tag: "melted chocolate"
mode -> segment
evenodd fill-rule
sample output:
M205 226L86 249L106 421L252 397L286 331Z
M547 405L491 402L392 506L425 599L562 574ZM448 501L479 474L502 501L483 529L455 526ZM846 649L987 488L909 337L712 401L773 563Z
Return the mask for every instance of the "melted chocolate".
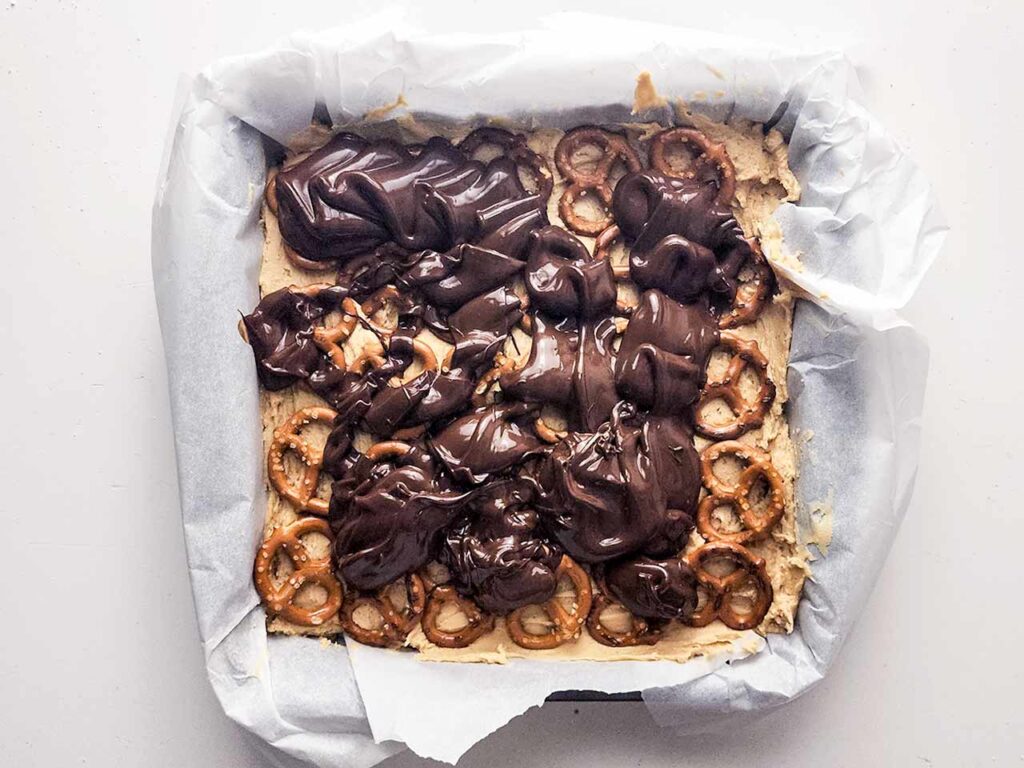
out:
M691 568L679 558L657 560L646 557L638 557L615 562L605 567L603 581L611 595L633 614L650 619L679 619L691 615L698 606L697 580Z
M522 482L509 481L489 484L471 503L472 513L448 530L441 558L449 568L458 587L486 611L502 615L521 606L540 603L552 597L557 587L556 570L562 556L561 549L541 535L538 516L529 506L529 492Z
M572 428L593 431L607 421L618 398L614 381L614 348L616 329L611 317L594 323L566 329L563 324L554 324L537 314L533 320L533 343L528 361L523 368L503 375L500 380L502 390L512 397L526 402L557 405L567 409Z
M429 442L431 449L455 480L465 484L479 484L488 480L490 476L505 470L542 451L543 445L533 433L530 423L536 416L536 408L523 403L494 404L476 409L454 421Z
M592 433L574 432L557 445L532 474L537 487L537 507L549 528L569 555L582 562L596 563L647 549L657 552L682 547L694 523L686 510L694 510L699 489L699 470L692 442L684 443L689 430L669 421L647 421L638 416L633 407L621 402L615 409L611 420ZM678 509L669 506L670 498Z
M364 590L377 589L426 564L437 550L442 530L455 519L468 500L470 494L453 490L430 462L404 458L400 466L380 466L365 468L357 459L353 464L350 477L337 481L332 489L330 512L335 532L334 550L338 572L349 586ZM369 475L353 488L352 481L362 473Z
M577 317L589 319L608 314L615 304L617 290L610 262L606 260L595 261L582 243L570 233L558 227L550 226L532 233L528 250L526 286L531 300L540 311L555 317Z
M298 380L307 378L318 368L322 354L313 342L313 326L330 312L339 308L346 294L344 288L336 287L311 295L285 288L266 295L250 315L242 317L248 340L254 352L260 383L269 390L282 389Z
M630 276L644 290L616 350L616 283L608 260L594 260L582 242L561 228L548 226L545 199L524 189L510 158L477 163L442 138L411 147L341 133L325 146L279 174L274 187L281 233L290 247L307 259L337 262L339 285L318 292L284 289L267 295L244 321L262 385L275 390L303 381L339 413L324 452L324 468L334 479L330 507L338 573L354 589L373 590L439 557L450 567L457 588L493 614L548 600L556 589L555 572L564 551L583 563L597 564L608 592L636 615L656 620L684 617L696 607L696 582L688 566L676 557L692 532L700 487L699 461L693 443L693 408L704 382L707 360L720 335L713 311L731 302L751 247L729 209L714 202L718 187L706 179L678 179L650 171L630 172L618 182L611 209L630 248ZM340 369L313 342L313 330L348 296L360 301L388 284L399 289L399 325L386 340L385 365L358 373ZM511 286L525 282L533 327L532 351L524 368L503 374L499 402L479 409L470 406L474 388L527 310ZM385 438L401 428L423 425L426 435L400 458L374 464L352 447L357 429ZM455 347L446 365L393 387L389 385L413 361L413 338L425 327ZM550 447L537 439L533 423L544 405L559 406L569 421L569 437Z
M387 141L370 142L353 134L340 134L305 159L278 174L275 186L282 237L303 257L313 260L346 260L389 242L409 251L428 249L443 252L461 243L481 241L514 249L523 230L534 224L545 201L523 189L513 161L499 157L486 166L467 157L444 139L432 138L422 146L406 147Z
M658 288L679 301L692 302L709 292L719 302L730 303L736 294L740 269L752 256L751 246L729 208L715 202L717 186L694 179L683 179L667 176L654 171L640 171L627 174L619 182L614 192L612 210L623 235L632 242L630 253L630 276L641 288Z
M616 368L616 385L621 396L634 402L641 408L656 414L671 414L690 415L705 381L707 361L719 338L718 326L705 304L682 305L654 288L642 294L620 344Z

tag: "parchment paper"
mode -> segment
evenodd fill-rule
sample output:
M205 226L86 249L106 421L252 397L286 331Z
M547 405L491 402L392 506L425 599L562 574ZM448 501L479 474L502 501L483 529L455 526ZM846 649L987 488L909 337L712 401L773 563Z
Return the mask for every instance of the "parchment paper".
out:
M555 690L640 691L658 723L692 731L730 727L801 694L824 676L867 597L909 501L916 465L927 354L924 343L898 315L940 247L944 231L926 181L861 104L854 69L839 53L798 54L705 33L588 16L560 14L539 20L535 32L479 37L436 35L411 29L393 16L319 34L299 34L264 52L217 62L186 86L160 178L153 215L154 277L168 363L189 567L210 680L228 715L272 746L275 764L370 766L407 744L420 754L453 762L474 743ZM250 351L237 334L238 315L256 305L261 239L259 208L266 167L266 137L285 144L308 126L318 104L338 124L404 97L412 114L464 119L479 115L536 116L539 123L567 128L584 120L628 121L636 77L648 70L660 92L720 121L733 115L776 124L790 141L791 164L805 191L801 202L778 210L788 250L799 253L804 269L784 272L808 297L797 305L789 381L791 426L814 438L803 444L797 492L802 532L812 503L831 500L834 531L828 554L814 563L793 634L741 643L730 654L690 662L600 663L517 661L506 666L426 664L409 655L301 638L268 637L250 573L265 513L256 376ZM615 39L615 46L567 46L563 30L571 28L575 39ZM671 109L658 109L640 118L671 120Z

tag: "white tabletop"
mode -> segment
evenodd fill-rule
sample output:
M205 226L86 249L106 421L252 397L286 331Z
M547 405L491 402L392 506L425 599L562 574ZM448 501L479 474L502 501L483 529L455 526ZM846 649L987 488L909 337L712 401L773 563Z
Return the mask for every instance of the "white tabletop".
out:
M6 399L0 513L4 569L0 581L0 753L11 766L263 766L248 737L222 714L205 677L185 567L165 378L149 265L150 207L179 71L193 71L219 56L254 49L299 26L341 24L383 5L382 0L324 0L299 13L297 3L244 0L149 2L66 0L2 0L0 7L0 207L4 278L0 283L0 391ZM747 730L699 739L678 737L653 725L641 704L548 705L519 719L468 753L463 766L650 765L1024 765L1023 666L1014 654L1024 631L1018 593L1024 515L1021 511L1022 345L1015 329L1023 303L1020 231L1024 94L1019 75L1024 7L1020 0L948 3L889 0L705 3L580 1L562 6L625 13L805 46L841 45L861 67L868 103L931 177L952 228L946 250L906 314L933 344L922 459L914 500L866 611L828 679L801 699ZM476 20L500 4L481 1L453 12L453 18ZM406 752L386 763L392 768L422 763ZM566 45L614 45L614 41L576 40L567 34ZM530 20L533 1L509 3Z

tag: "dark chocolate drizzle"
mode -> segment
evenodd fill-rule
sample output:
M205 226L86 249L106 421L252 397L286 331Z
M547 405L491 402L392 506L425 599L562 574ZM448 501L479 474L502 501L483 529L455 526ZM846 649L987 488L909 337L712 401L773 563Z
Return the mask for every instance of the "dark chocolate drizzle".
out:
M619 342L614 318L617 286L608 260L594 260L578 238L548 223L545 211L550 184L539 193L527 192L508 156L482 164L441 138L408 147L344 134L279 174L274 188L281 231L288 245L304 258L338 263L338 286L317 292L283 289L266 296L244 321L262 385L273 390L304 381L339 413L324 453L324 468L334 479L330 508L337 572L352 589L374 590L437 558L449 566L455 586L489 612L502 613L551 598L562 553L598 568L605 588L634 614L655 620L685 617L697 604L692 571L677 557L692 530L701 481L691 425L708 357L719 338L715 312L730 302L751 247L728 208L715 204L715 186L644 171L629 173L617 184L611 211L631 248L630 274L644 291ZM313 342L313 329L348 296L360 301L387 284L401 292L398 329L384 339L385 365L358 373L339 369ZM526 313L532 324L532 350L524 367L502 375L498 402L474 409L473 390ZM421 426L426 432L405 456L373 464L352 446L357 429L387 440L398 429ZM396 386L392 381L413 362L412 339L425 327L455 347L445 365ZM533 425L545 404L560 407L568 420L569 435L552 447L539 441ZM510 288L521 277L530 308Z

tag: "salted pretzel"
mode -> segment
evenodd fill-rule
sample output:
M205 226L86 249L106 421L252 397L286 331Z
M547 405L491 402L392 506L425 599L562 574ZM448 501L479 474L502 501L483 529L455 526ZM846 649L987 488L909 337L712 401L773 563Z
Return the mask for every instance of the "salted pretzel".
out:
M492 388L496 385L501 376L515 369L515 361L499 353L495 356L493 367L482 375L475 387L471 399L472 407L481 407L487 403L487 397Z
M763 538L782 517L785 507L783 479L771 462L770 456L758 448L735 441L727 441L710 445L701 455L701 468L702 480L709 493L701 502L698 508L697 521L698 530L705 539L743 544ZM724 455L734 456L747 463L734 486L726 484L714 473L714 463ZM714 525L713 514L721 506L731 506L737 511L744 526L743 530L732 532L722 531ZM767 484L769 491L767 508L763 511L754 510L750 497L755 484L762 477Z
M537 153L530 149L525 136L521 134L516 134L501 128L490 126L484 126L474 130L458 144L458 148L471 158L483 145L497 147L503 155L511 159L517 167L528 171L535 184L537 192L545 200L549 197L553 187L553 175L545 160Z
M434 588L427 598L421 622L422 629L428 640L439 647L448 648L462 648L468 646L484 635L490 633L494 627L494 617L484 612L471 600L460 595L452 585L442 585ZM454 605L465 616L466 625L454 631L441 628L439 621L443 609L450 604Z
M386 285L375 292L361 303L360 308L364 316L363 320L377 335L388 338L393 334L394 329L383 326L372 320L373 315L385 307L391 301L401 298L401 294L394 285Z
M696 409L696 431L704 437L714 440L734 439L748 431L761 425L775 398L776 390L774 383L768 378L768 361L754 340L746 341L732 332L725 331L720 334L720 345L730 351L732 355L724 376L720 380L706 383ZM724 400L732 412L734 418L723 424L712 424L704 413L705 406L718 399ZM740 389L741 376L748 365L756 370L761 386L752 401L745 398Z
M631 173L642 168L639 157L623 135L591 126L573 129L563 136L556 147L554 155L556 166L568 183L559 202L559 213L568 228L577 234L595 236L614 223L610 211L612 201L613 187L611 178L616 161L621 161ZM597 220L587 220L578 215L575 209L576 202L588 195L596 195L606 210L605 216ZM574 160L575 153L583 146L592 146L600 150L601 155L592 169L581 168Z
M603 623L602 616L606 609L616 606L625 611L624 607L600 591L593 596L593 604L587 619L587 628L589 633L597 642L610 647L625 647L641 645L653 645L659 641L662 635L662 631L660 627L651 624L645 619L629 612L631 627L625 631L615 631Z
M622 239L621 232L618 225L613 224L601 232L596 239L594 247L594 256L595 260L611 260L611 250L615 242ZM628 262L624 264L612 264L613 275L617 279L622 280L630 278L630 268Z
M379 352L373 349L365 349L347 365L347 370L362 375L370 367L380 369L386 365L387 359ZM438 367L438 362L435 354L429 345L418 339L412 339L414 359L419 361L424 371L436 371ZM405 383L399 377L398 383Z
M351 336L358 324L358 317L355 303L347 297L342 304L342 318L338 323L330 327L315 327L313 333L314 343L325 353L338 368L345 369L347 364L345 354L342 345Z
M773 281L773 274L769 264L756 240L748 239L751 249L751 255L739 272L736 294L729 307L719 315L719 328L727 329L751 323L757 319L770 297Z
M328 501L315 495L318 488L323 461L322 450L314 447L299 435L301 428L313 422L333 423L338 414L330 408L313 406L298 410L274 431L267 457L268 476L277 493L298 510L322 516L328 514ZM294 451L302 460L304 467L301 478L296 484L288 477L284 462L284 453L289 450Z
M425 607L426 591L422 580L416 573L409 573L400 581L405 591L406 602L404 606L396 606L390 595L393 584L383 587L372 594L361 594L347 599L339 612L339 618L346 634L362 644L378 647L400 646L414 626L418 623ZM356 610L367 608L379 617L380 623L372 627L366 627L356 621Z
M534 422L534 430L538 437L543 441L550 444L557 444L568 436L568 432L564 430L557 430L548 425L542 414L536 418Z
M592 603L592 593L589 575L567 555L563 555L555 575L560 579L563 575L568 577L575 589L575 600L571 610L567 610L556 596L539 605L554 625L551 631L544 634L535 634L527 631L525 624L526 619L525 612L529 606L514 609L506 619L506 627L511 638L517 645L530 650L550 649L558 646L578 635L590 612Z
M700 627L708 625L717 618L730 628L736 630L747 630L758 626L764 618L773 600L773 588L765 566L765 561L741 545L726 541L712 541L687 554L686 559L696 574L704 599L693 614L683 620L688 626ZM726 562L734 568L724 575L715 575L705 565L714 560ZM741 599L749 602L749 611L738 610L737 604ZM748 588L753 590L753 597L744 593Z
M670 128L659 133L650 142L650 166L666 175L684 178L695 178L698 172L711 165L717 181L718 192L715 201L726 206L733 200L736 189L736 178L735 169L724 145L713 142L702 132L691 128ZM668 155L669 150L678 147L685 147L692 151L693 159L687 168L680 169L673 166Z
M370 448L365 451L364 456L371 462L376 463L384 459L393 458L399 458L405 455L411 450L411 446L407 443L395 440L376 442Z
M303 536L314 533L330 538L331 532L327 521L313 517L306 517L274 530L258 550L254 567L254 583L269 612L295 624L314 627L322 625L337 614L344 601L342 586L333 574L330 556L315 559L302 541ZM327 598L318 608L307 608L296 605L294 600L301 587L307 583L319 584L327 593ZM282 552L289 559L294 569L280 586L274 583L272 571L275 558Z

